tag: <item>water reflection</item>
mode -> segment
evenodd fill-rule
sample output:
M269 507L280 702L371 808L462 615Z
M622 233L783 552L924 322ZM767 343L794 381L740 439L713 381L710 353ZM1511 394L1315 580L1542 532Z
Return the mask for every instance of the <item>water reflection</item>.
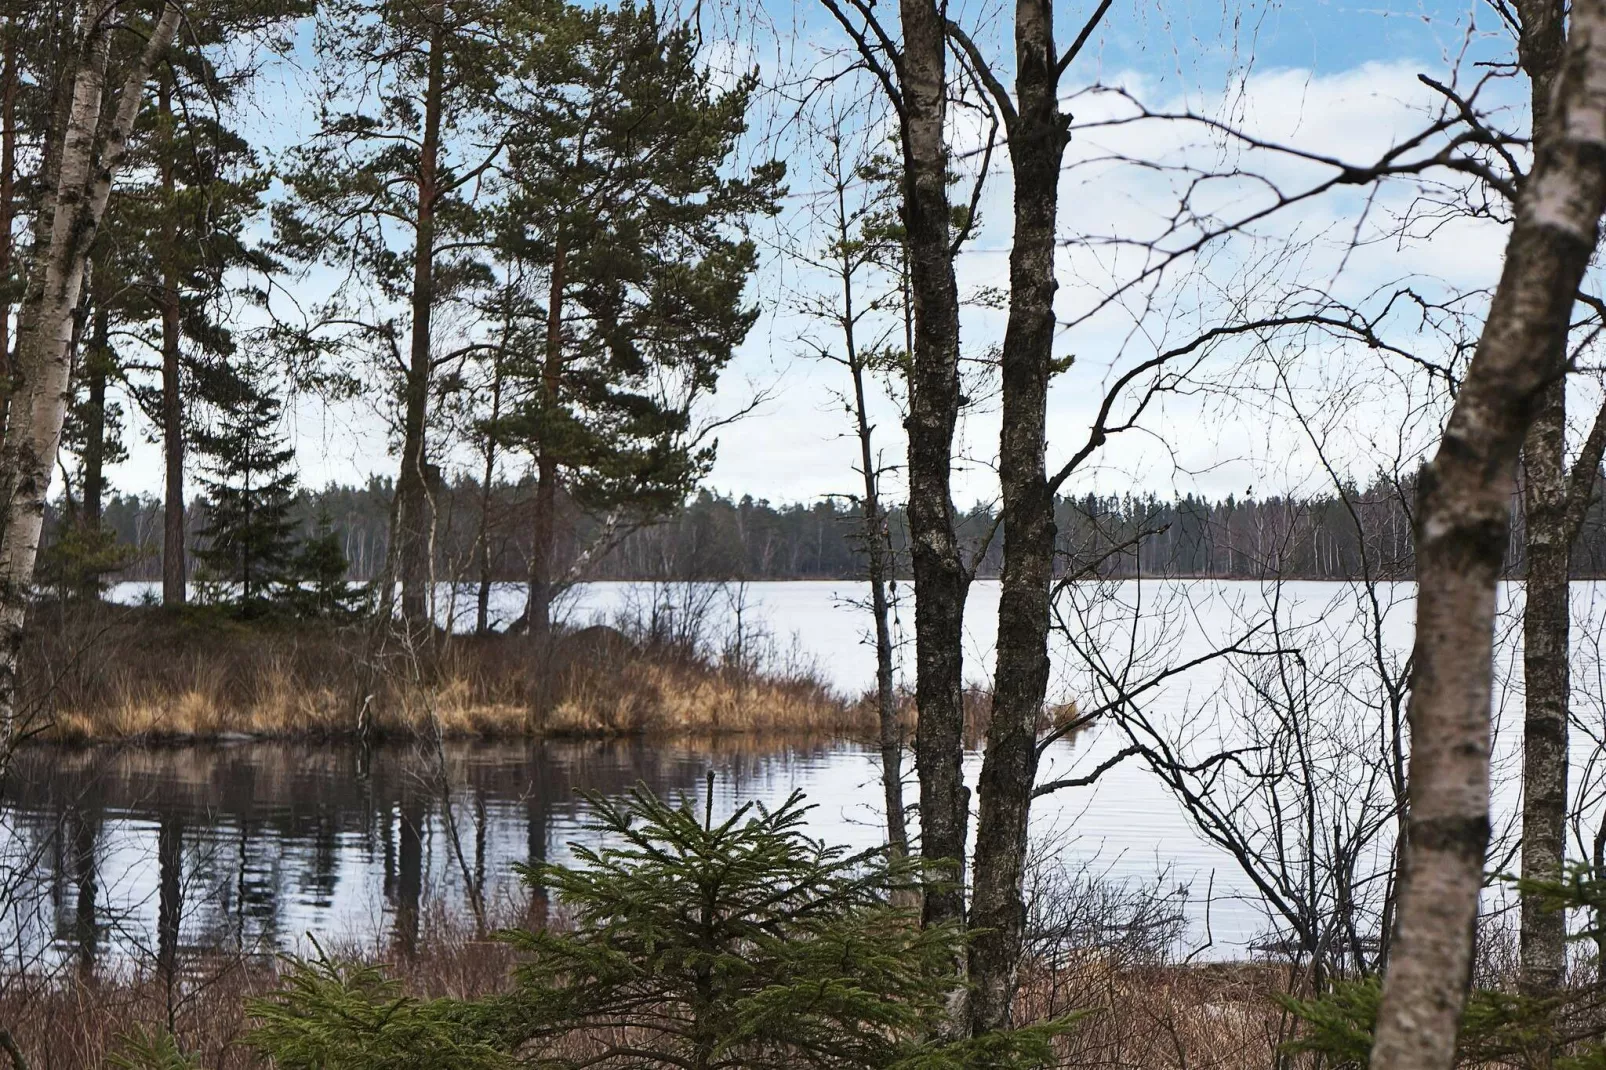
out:
M258 951L304 948L307 933L325 941L389 942L400 955L416 951L428 912L465 914L470 890L480 893L500 917L528 909L537 923L545 919L545 896L525 894L513 864L568 858L568 841L587 838L582 790L618 795L639 782L668 797L699 791L706 770L716 770L716 807L723 811L751 792L767 794L774 778L861 754L853 745L685 746L636 740L603 742L451 743L445 748L449 795L440 791L433 761L409 746L385 746L364 759L357 749L338 745L259 743L169 748L30 749L23 754L5 790L0 835L11 886L5 890L4 951L12 965L38 969L72 965L87 971L103 960L141 963L171 976L188 950L219 947ZM874 839L868 813L861 827L838 830L849 838Z

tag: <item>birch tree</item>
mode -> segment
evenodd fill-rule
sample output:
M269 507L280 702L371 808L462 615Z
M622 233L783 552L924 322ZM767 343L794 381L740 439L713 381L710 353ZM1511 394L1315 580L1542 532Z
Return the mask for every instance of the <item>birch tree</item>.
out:
M1459 1021L1471 975L1473 933L1489 831L1489 772L1493 634L1496 586L1506 544L1515 461L1544 395L1565 376L1565 339L1577 290L1597 243L1599 221L1606 204L1606 1L1575 0L1563 62L1536 147L1534 164L1519 193L1503 269L1477 348L1433 459L1421 471L1415 520L1418 600L1410 706L1409 815L1397 920L1371 1059L1373 1070L1450 1068L1454 1060Z
M1546 388L1523 446L1522 482L1526 576L1523 622L1525 710L1523 737L1522 875L1532 881L1560 880L1566 861L1565 843L1569 801L1570 585L1573 546L1587 510L1606 444L1606 407L1601 410L1570 473L1566 467L1567 392L1565 376ZM1518 59L1530 82L1532 128L1537 138L1549 133L1549 110L1566 47L1566 12L1563 0L1518 0ZM1529 994L1541 996L1558 988L1564 980L1567 948L1566 912L1546 908L1538 896L1524 895L1521 905L1520 938L1522 986ZM1553 364L1566 363L1566 334L1552 340L1557 350L1546 358Z
M36 218L34 245L19 313L13 392L4 443L0 450L0 501L4 501L4 526L0 533L0 735L8 751L17 731L17 667L50 480L55 464L69 392L69 344L84 277L86 258L107 205L115 175L122 164L150 71L172 40L181 16L177 4L166 1L129 62L116 95L107 93L115 42L135 7L120 0L90 0L79 10L70 102L59 132L59 157L53 169L54 184Z

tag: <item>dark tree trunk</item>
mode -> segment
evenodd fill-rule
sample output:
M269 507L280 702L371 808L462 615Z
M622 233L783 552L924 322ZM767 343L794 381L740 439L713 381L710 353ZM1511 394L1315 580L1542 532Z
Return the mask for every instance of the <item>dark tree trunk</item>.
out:
M0 285L6 285L13 267L17 131L16 116L16 100L19 80L18 63L18 29L14 15L7 19L4 28L3 53L0 57ZM6 404L9 398L12 369L10 338L11 293L4 293L0 298L0 438L4 431Z
M550 279L542 383L542 404L540 409L529 582L525 620L531 637L539 642L550 636L552 607L555 598L556 514L559 473L556 452L551 440L555 410L560 392L563 363L562 338L565 288L567 284L567 248L561 233L556 240Z
M181 365L181 309L174 248L177 239L174 219L175 181L171 133L173 120L172 75L165 70L161 76L158 97L158 119L165 146L160 170L165 206L162 240L160 294L162 357L162 421L165 473L163 553L162 564L163 605L177 605L187 602L187 582L184 480L185 451Z
M169 814L162 817L158 826L158 858L159 880L158 915L158 971L164 985L171 993L176 983L179 945L184 906L183 893L183 825L176 816Z
M552 624L552 609L555 598L552 563L555 550L555 520L558 474L556 460L544 451L537 459L532 550L526 612L526 621L530 635L537 643L549 637Z
M1528 879L1559 880L1565 865L1565 827L1568 803L1569 593L1571 531L1568 514L1568 484L1565 476L1566 384L1561 378L1545 392L1523 446L1526 583L1524 617L1525 704L1521 872ZM1518 58L1530 78L1533 130L1542 134L1565 47L1565 3L1561 0L1519 0L1517 7L1522 24ZM1539 997L1557 988L1563 980L1566 958L1566 913L1545 909L1536 896L1522 899L1520 931L1521 985L1525 993ZM1565 365L1565 335L1555 339L1556 349L1544 357L1551 366Z
M969 792L963 781L963 612L969 585L956 534L951 492L952 443L960 404L958 302L953 260L948 151L944 136L947 85L944 16L933 0L899 0L904 44L901 64L903 183L902 215L906 233L914 327L909 373L908 450L908 517L915 598L917 731L914 755L920 790L921 855L944 870L945 883L929 888L922 904L924 924L964 921L963 873L968 829Z
M82 523L86 531L96 533L101 529L103 512L106 429L105 413L107 388L111 359L109 340L109 313L102 302L94 310L90 346L85 363L85 372L88 388L83 465L83 484Z
M1014 233L1010 261L1010 303L1002 354L1002 422L999 448L1004 549L993 704L979 784L979 811L970 924L977 931L970 949L973 1031L978 1034L1008 1026L1025 918L1023 883L1029 814L1038 762L1036 735L1049 675L1047 644L1055 537L1053 498L1045 474L1046 400L1054 340L1055 232L1059 170L1066 141L1066 123L1056 104L1057 62L1052 23L1052 0L1021 0L1016 9L1017 112L1006 123L1014 182Z
M1600 215L1606 204L1606 104L1597 87L1606 82L1606 0L1574 0L1570 40L1554 101L1555 112L1537 144L1535 163L1521 191L1502 272L1476 352L1461 386L1438 451L1419 476L1416 527L1418 599L1410 706L1409 826L1396 924L1370 1063L1372 1070L1446 1070L1454 1064L1459 1022L1471 976L1474 928L1489 830L1489 769L1493 631L1496 587L1507 541L1515 461L1545 392L1563 378L1566 366L1558 363L1578 287L1597 243Z
M1565 826L1568 802L1567 719L1569 692L1569 540L1564 462L1565 438L1565 383L1559 381L1546 390L1524 445L1524 498L1527 571L1523 626L1525 696L1521 865L1523 877L1542 880L1560 879L1565 862ZM1566 955L1565 912L1549 910L1534 896L1522 897L1520 947L1522 989L1536 996L1555 989L1563 979ZM1552 365L1563 364L1565 355L1552 353Z
M489 604L493 578L490 545L491 514L493 503L493 484L496 472L497 439L494 426L500 415L503 386L503 364L508 333L511 329L511 322L505 322L503 340L504 351L498 351L494 357L491 412L490 417L492 425L485 433L479 524L477 535L477 547L479 580L476 603L476 635L486 635L489 630ZM506 315L511 318L511 307Z
M402 584L402 615L413 630L427 621L435 512L429 475L426 442L429 391L432 377L431 327L434 301L435 209L440 192L438 172L444 85L444 8L438 4L432 9L439 20L430 35L424 106L424 125L420 142L417 180L417 213L412 267L410 348L404 390L402 455L391 530L391 579ZM389 592L382 593L381 606L389 605Z

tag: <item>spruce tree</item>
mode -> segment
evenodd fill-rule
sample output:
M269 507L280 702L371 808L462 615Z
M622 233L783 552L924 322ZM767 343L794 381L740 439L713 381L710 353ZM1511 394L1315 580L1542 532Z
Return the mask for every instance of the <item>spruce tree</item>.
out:
M296 552L295 525L290 515L296 491L296 477L289 467L294 455L281 430L281 406L258 369L246 365L235 379L229 401L221 406L215 425L197 434L194 442L206 461L202 481L208 504L206 524L201 533L203 545L197 552L210 579L227 584L242 615L256 615L265 609L276 589L287 581Z
M505 936L522 954L510 992L480 1000L415 1000L376 968L322 959L295 967L284 990L252 1004L258 1025L252 1040L284 1070L497 1067L539 1067L545 1070L805 1070L980 1070L1035 1067L1052 1062L1054 1037L1071 1026L1069 1018L955 1041L939 1040L951 981L944 968L959 952L957 928L943 924L922 928L899 896L920 886L919 864L875 850L857 854L813 840L802 829L808 808L796 793L773 811L750 803L719 823L688 803L676 808L640 788L619 802L592 797L596 831L609 846L595 850L575 845L579 866L544 865L525 872L560 898L573 924L567 931L515 931Z
M351 565L327 507L319 509L311 536L303 540L294 556L286 594L298 615L326 619L339 619L355 613L357 597L347 577Z

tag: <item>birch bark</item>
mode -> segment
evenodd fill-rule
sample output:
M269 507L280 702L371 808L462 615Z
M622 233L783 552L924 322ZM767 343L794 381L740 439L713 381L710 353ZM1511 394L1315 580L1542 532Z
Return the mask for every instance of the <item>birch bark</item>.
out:
M1397 921L1371 1060L1373 1070L1449 1070L1471 971L1474 926L1489 831L1490 707L1495 590L1507 537L1515 461L1545 392L1565 373L1560 356L1577 288L1596 245L1600 216L1606 205L1606 0L1574 0L1567 48L1547 125L1521 194L1501 276L1479 344L1435 456L1420 475L1416 530L1419 593L1410 719L1409 820Z
M0 450L0 501L4 524L0 532L0 754L10 754L18 734L17 666L51 473L55 465L68 396L69 345L84 278L86 258L110 196L112 182L127 153L127 144L151 69L172 38L181 16L177 4L167 1L141 52L132 59L115 103L106 101L107 71L119 0L93 0L81 11L80 45L53 188L44 207L49 222L40 228L45 240L36 248L18 318L15 382L4 445ZM109 121L102 122L108 104L114 108Z

